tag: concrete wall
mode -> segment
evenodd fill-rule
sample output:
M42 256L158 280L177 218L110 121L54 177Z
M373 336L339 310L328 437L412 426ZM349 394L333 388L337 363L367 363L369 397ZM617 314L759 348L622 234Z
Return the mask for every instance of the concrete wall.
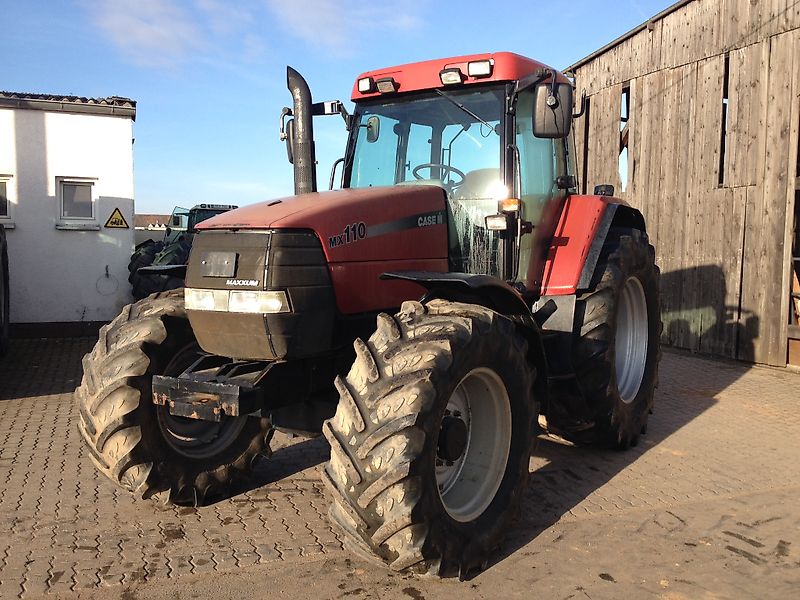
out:
M122 117L22 109L0 109L0 176L8 176L9 217L0 221L10 228L7 233L10 259L11 321L15 323L101 321L112 319L130 299L127 266L134 243L133 217L134 209L132 122L129 117ZM58 179L62 177L93 179L94 219L77 222L62 219ZM103 227L115 208L119 208L131 228L115 229ZM63 228L78 226L81 230Z

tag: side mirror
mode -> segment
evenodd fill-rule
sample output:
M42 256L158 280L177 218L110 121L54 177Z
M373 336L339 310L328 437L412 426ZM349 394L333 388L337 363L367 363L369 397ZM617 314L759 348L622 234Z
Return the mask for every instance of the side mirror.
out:
M367 132L366 141L369 143L373 143L377 141L379 137L380 131L380 119L376 116L372 116L367 119Z
M291 119L286 122L285 131L285 139L287 154L288 161L290 164L294 164L293 148L294 144L295 135L294 126L294 119Z
M172 227L180 227L181 225L181 219L180 215L172 215L171 223Z
M573 98L573 89L570 83L558 83L553 87L552 83L543 83L536 86L534 93L533 128L534 136L540 138L564 138L569 134L572 122Z

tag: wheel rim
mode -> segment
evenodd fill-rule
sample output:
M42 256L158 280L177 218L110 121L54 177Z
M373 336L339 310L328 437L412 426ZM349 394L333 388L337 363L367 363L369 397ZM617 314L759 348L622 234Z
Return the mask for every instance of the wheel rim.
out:
M504 476L510 450L512 423L508 393L500 377L492 369L480 368L471 371L459 382L448 401L439 434L435 471L440 498L445 509L452 518L460 522L468 522L477 518L488 508L495 496ZM465 428L466 440L460 439ZM463 445L457 457L453 455ZM455 420L459 420L463 425L456 424Z
M205 421L181 417L170 414L168 407L159 405L156 409L158 423L163 438L170 448L182 456L192 459L206 459L217 455L225 450L237 440L247 421L247 417L229 417L223 416L220 422ZM199 348L193 343L177 353L162 374L169 376L178 376L200 356Z
M638 278L632 276L626 280L619 298L618 305L615 348L615 363L617 386L621 398L624 403L631 403L638 393L644 376L648 344L648 319L646 299L642 285Z

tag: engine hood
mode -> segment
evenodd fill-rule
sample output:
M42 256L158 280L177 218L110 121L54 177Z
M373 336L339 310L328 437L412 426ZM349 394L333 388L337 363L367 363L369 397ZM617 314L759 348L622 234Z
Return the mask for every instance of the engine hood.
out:
M439 258L447 256L447 232L444 191L437 186L402 185L398 186L341 190L292 196L247 206L218 215L198 225L198 230L244 229L312 229L319 238L329 262L337 262L422 258Z

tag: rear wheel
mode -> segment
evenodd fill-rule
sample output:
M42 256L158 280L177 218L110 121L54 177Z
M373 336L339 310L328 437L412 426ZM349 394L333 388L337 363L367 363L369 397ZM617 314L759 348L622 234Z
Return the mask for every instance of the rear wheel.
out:
M575 342L573 359L579 384L592 412L595 425L593 434L623 449L638 442L639 435L645 431L649 414L652 410L660 357L659 339L661 331L659 281L659 270L654 261L655 253L645 233L635 229L614 229L609 234L609 239L595 271L595 288L577 299L576 310ZM566 436L576 438L584 435Z
M406 569L443 576L466 573L485 564L502 539L517 508L528 477L529 452L538 405L532 394L536 372L527 361L527 345L507 318L479 306L435 300L426 305L407 301L396 317L380 314L377 330L367 342L355 340L357 358L346 379L336 378L340 399L336 415L322 427L333 451L323 476L334 497L329 517L343 530L348 547L367 558L378 559L396 571Z
M78 427L90 451L91 458L100 471L122 487L141 497L197 505L228 494L231 483L248 475L256 459L267 450L272 430L268 420L249 417L225 417L219 422L209 422L172 416L167 408L152 403L152 375L178 375L196 360L200 352L185 318L182 290L155 296L125 307L119 316L101 329L99 340L90 354L83 358L84 376L74 396L80 412Z

